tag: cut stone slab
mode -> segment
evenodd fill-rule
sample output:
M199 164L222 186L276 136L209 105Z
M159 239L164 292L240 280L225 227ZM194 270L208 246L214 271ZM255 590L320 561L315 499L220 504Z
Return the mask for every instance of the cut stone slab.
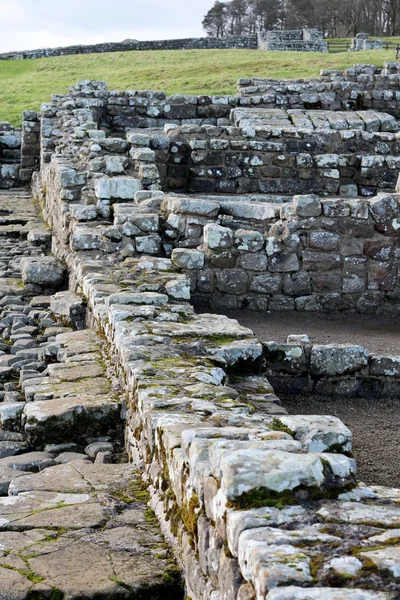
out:
M9 489L11 481L17 478L26 474L24 471L20 471L10 468L6 466L2 466L0 469L0 496L7 496L9 492Z
M364 525L369 525L377 527L390 528L400 527L400 508L396 505L378 505L372 504L370 505L357 502L333 502L322 507L317 513L324 521Z
M45 287L54 288L60 287L63 283L65 268L59 261L52 257L40 257L36 258L25 258L21 260L21 267L22 279L24 283L30 283Z
M97 179L95 182L95 193L97 198L102 199L110 199L133 200L136 192L142 189L142 185L140 180L130 177L125 177L104 178Z
M48 367L48 373L50 377L56 378L62 381L78 381L87 378L91 378L101 377L104 373L104 369L103 365L91 362L89 363L71 363L65 364L50 364Z
M15 570L0 567L0 580L1 584L0 596L1 600L26 600L27 597L34 584L28 579Z
M347 345L315 345L312 347L310 363L311 372L317 375L336 376L357 372L368 365L368 351L361 346Z
M302 442L303 446L311 452L323 452L328 451L333 446L337 449L338 444L342 447L344 452L351 452L352 448L352 433L337 417L314 415L287 415L278 417L280 421L293 432L296 439Z
M107 395L99 395L95 396L75 396L27 403L24 410L25 430L30 440L43 445L47 443L78 442L85 440L89 437L103 436L118 430L120 426L120 404Z
M3 458L0 461L0 468L5 466L11 469L22 471L37 472L54 465L53 455L45 452L30 452L18 456Z
M94 464L84 460L51 467L37 474L25 475L17 480L13 481L10 487L10 494L17 495L23 492L40 491L67 493L87 493L91 491L106 491L124 489L129 487L134 477L136 472L133 466L128 464Z
M292 490L300 486L309 487L320 487L325 480L323 465L319 457L310 453L302 455L288 452L258 449L253 449L250 441L248 447L237 450L229 451L213 446L210 450L210 459L211 471L216 475L222 472L221 485L221 490L229 501L237 501L243 494L259 488L264 488L273 492L281 493L287 490Z

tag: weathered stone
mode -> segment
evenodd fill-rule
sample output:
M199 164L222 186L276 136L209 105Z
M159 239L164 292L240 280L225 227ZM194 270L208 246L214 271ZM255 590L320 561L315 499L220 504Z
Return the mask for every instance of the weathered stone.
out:
M312 373L319 375L329 375L331 376L357 372L365 367L368 363L368 351L364 348L360 346L344 345L314 345L311 352L310 368Z
M22 259L21 264L22 278L25 283L30 283L45 287L56 288L60 287L63 282L65 270L61 263L52 257L43 257L39 258L28 258Z
M322 212L322 208L320 199L318 196L311 194L307 195L293 196L293 206L294 214L301 217L315 217L320 216Z
M204 253L197 250L185 249L175 249L172 253L171 259L177 267L184 269L193 270L202 269L204 265Z

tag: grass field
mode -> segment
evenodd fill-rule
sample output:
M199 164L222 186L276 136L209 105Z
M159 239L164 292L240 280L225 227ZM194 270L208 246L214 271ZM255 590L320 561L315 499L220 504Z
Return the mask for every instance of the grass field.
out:
M110 89L146 89L163 90L168 93L209 94L235 94L237 78L255 76L292 79L317 76L322 68L345 68L357 62L380 65L386 60L394 60L394 50L351 53L343 52L328 54L281 52L268 53L250 50L192 50L180 51L128 52L57 57L45 59L12 61L0 61L0 119L19 125L21 121L21 114L24 109L38 109L41 103L49 101L52 93L64 93L68 87L83 79L99 79L107 81ZM400 38L390 38L391 43Z

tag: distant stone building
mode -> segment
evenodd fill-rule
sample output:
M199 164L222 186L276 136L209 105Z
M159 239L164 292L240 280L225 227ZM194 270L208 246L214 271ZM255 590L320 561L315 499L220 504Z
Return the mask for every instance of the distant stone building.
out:
M352 44L349 50L350 52L368 50L380 50L383 48L383 44L382 40L369 40L369 34L365 33L360 33L355 36L352 40Z
M258 35L258 45L260 50L273 51L293 51L328 52L328 47L323 37L323 33L316 29L304 29L302 30L277 30L260 32Z

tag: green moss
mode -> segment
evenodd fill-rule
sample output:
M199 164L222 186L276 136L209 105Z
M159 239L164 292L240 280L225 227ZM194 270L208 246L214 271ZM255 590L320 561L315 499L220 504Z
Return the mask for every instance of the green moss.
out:
M144 513L145 519L147 523L154 525L158 525L158 521L154 512L150 507L146 507Z
M162 576L162 580L165 585L170 586L176 587L176 586L181 584L181 572L175 563L170 563L164 570Z
M292 437L295 438L295 432L288 427L281 421L277 418L274 418L270 425L269 424L269 429L273 431L278 431L283 432L288 434Z
M51 599L49 600L62 600L63 596L62 592L57 588L53 588L52 594L51 595Z
M328 453L342 454L350 458L351 458L353 457L352 453L344 450L342 445L338 443L334 444L333 444L325 451Z
M244 493L233 502L228 502L228 507L236 509L246 509L268 507L273 507L281 509L289 505L299 504L292 491L286 490L281 493L275 492L266 488L262 488L260 487Z
M200 504L198 496L195 493L191 498L188 503L184 504L182 508L182 520L186 530L189 534L192 539L197 539L197 524L199 515L198 511L200 508Z
M148 503L150 499L150 495L147 489L148 486L142 480L138 478L138 480L132 481L128 488L121 490L114 490L111 494L113 497L127 504L131 504L135 502L144 504Z

